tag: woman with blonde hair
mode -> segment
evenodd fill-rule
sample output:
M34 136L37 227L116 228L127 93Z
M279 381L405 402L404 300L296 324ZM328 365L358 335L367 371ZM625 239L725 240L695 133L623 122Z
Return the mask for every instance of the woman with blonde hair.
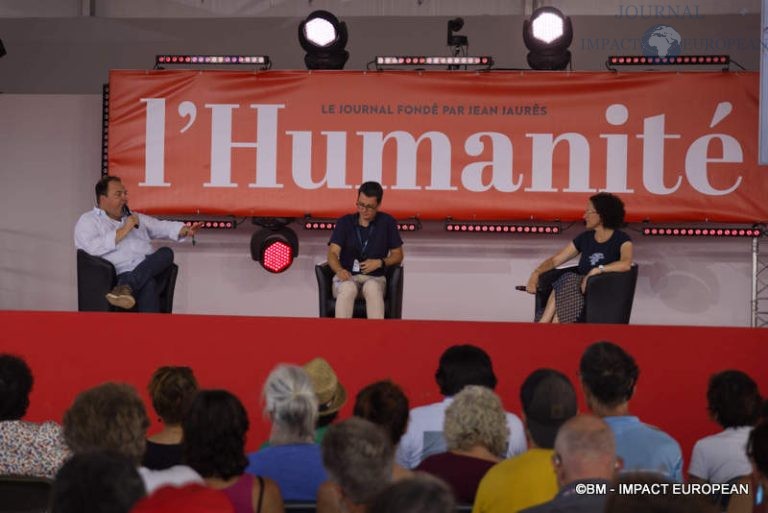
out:
M453 401L446 410L444 424L444 434L449 451L429 456L415 470L427 472L444 480L451 486L458 502L464 504L473 503L479 482L490 468L501 461L506 452L509 436L504 409L498 396L490 389L470 384L456 394Z

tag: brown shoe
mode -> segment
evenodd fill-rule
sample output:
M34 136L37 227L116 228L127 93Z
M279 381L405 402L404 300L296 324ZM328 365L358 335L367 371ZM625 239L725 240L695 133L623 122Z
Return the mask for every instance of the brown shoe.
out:
M136 302L132 294L131 286L126 285L117 285L105 296L108 302L112 305L119 308L128 310L134 307Z

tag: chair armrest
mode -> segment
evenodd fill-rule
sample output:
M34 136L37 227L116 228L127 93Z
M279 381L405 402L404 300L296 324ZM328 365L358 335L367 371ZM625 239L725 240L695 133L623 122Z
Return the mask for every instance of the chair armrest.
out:
M77 249L78 311L110 311L110 306L104 296L116 284L116 272L114 266L106 259L88 254L85 250Z
M404 274L404 268L400 265L386 268L387 288L385 296L385 301L387 309L387 313L386 318L398 319L402 318L402 305Z
M328 300L333 297L332 286L333 272L327 262L315 265L315 272L318 288L319 317L332 317L331 313L328 308Z
M585 292L585 298L584 321L590 323L612 323L627 324L630 317L638 273L638 264L633 264L628 272L612 272L597 274L590 277L587 281Z

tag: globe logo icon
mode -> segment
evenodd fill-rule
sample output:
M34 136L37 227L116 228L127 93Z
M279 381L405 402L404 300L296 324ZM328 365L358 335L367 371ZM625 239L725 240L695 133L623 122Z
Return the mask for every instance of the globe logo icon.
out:
M680 55L682 39L679 33L672 27L665 25L655 25L646 30L642 37L642 47L643 55L647 57L672 57Z

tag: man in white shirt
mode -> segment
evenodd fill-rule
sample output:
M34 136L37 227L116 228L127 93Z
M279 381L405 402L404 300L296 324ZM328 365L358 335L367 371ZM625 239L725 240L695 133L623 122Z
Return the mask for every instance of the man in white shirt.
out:
M197 222L188 227L184 223L159 220L146 215L132 213L128 207L127 190L117 176L103 176L95 186L97 206L80 217L75 228L75 246L92 255L104 258L114 264L117 275L117 284L106 296L107 301L114 306L129 310L138 302L137 310L141 312L159 312L159 293L154 279L173 264L173 251L165 246L154 252L150 240L157 239L179 240L188 236L194 236L201 225Z
M494 390L497 382L489 355L479 347L468 345L458 345L448 348L442 355L435 377L444 399L440 402L414 408L410 412L408 427L398 446L396 457L396 462L407 468L415 468L422 460L431 455L447 451L447 446L443 434L443 425L446 407L453 401L453 396L467 385L480 385ZM526 451L527 447L524 429L521 420L515 414L507 412L507 425L509 429L509 442L507 450L507 458Z

